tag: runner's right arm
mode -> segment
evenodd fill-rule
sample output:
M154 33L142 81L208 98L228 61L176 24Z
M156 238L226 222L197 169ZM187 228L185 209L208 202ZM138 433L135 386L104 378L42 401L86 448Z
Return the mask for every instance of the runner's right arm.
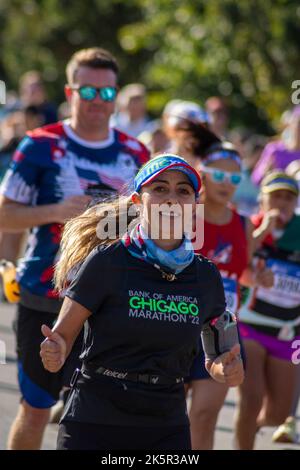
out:
M62 366L71 350L75 340L89 316L98 312L104 300L110 291L112 283L107 264L108 260L108 256L101 251L101 247L97 247L90 253L81 266L74 279L68 289L57 321L51 331L46 325L42 325L42 334L47 337L41 345L41 350L40 354L45 368L51 372L57 372ZM107 273L101 279L101 283L99 283L99 272Z
M90 199L90 197L83 195L78 196L73 196L60 203L50 204L35 206L30 206L22 203L16 202L4 196L1 196L0 201L0 231L7 232L18 232L25 229L52 223L58 223L63 224L68 219L77 215L85 209Z
M57 322L52 330L44 324L42 327L42 333L46 338L41 345L41 349L40 354L44 367L51 372L58 372L64 364L66 359L71 351L72 347L86 320L90 316L91 312L77 302L66 297L62 306Z
M11 164L5 175L1 185L0 214L0 230L6 232L14 232L37 226L53 223L64 223L66 219L71 218L84 210L91 198L84 195L75 195L65 199L63 202L59 201L60 198L53 195L47 198L46 190L49 167L51 170L52 158L50 144L47 140L26 135L22 140L14 154ZM48 204L36 203L40 197Z

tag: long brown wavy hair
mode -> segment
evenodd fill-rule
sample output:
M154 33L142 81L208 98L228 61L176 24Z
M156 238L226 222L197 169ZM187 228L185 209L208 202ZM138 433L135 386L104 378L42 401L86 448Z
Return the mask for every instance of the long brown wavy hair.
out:
M88 209L83 213L67 222L64 228L60 247L61 255L59 260L56 265L54 276L55 287L58 291L62 291L66 286L70 274L75 268L79 266L94 248L100 245L111 245L117 242L123 236L122 229L126 229L134 222L138 223L138 218L137 214L130 210L134 205L130 197L120 196L110 202L102 202ZM107 226L111 221L115 227L115 238L101 237L98 229L99 223L105 219ZM122 216L127 222L127 226L123 227L120 222Z

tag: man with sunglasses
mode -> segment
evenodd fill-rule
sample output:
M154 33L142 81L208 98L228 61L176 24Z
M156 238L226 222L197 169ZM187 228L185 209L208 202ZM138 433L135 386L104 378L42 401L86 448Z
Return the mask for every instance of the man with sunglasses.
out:
M109 52L99 48L92 48L79 51L73 55L66 69L68 83L65 87L65 93L71 109L70 119L29 132L21 142L14 156L13 162L5 177L1 190L0 213L0 230L10 232L31 229L27 250L19 270L18 279L22 295L18 305L16 323L18 362L18 376L21 394L21 401L17 416L12 426L8 441L8 449L36 449L40 448L45 427L48 422L51 407L56 403L62 386L68 382L63 374L51 374L43 368L39 355L39 346L42 340L41 327L43 323L51 327L54 323L61 304L52 282L54 266L58 259L61 230L65 221L82 212L94 197L98 199L124 192L126 187L130 186L138 169L148 158L148 152L140 142L109 126L109 121L114 109L117 92L118 67L115 59ZM80 341L74 351L77 358L80 352ZM74 361L71 357L69 369L73 367Z

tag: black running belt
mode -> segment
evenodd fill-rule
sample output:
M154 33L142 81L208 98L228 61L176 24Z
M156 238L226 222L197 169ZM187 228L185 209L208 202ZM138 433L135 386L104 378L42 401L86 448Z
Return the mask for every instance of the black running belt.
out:
M181 377L177 378L158 375L147 374L131 373L124 371L116 371L103 366L88 364L84 363L82 367L81 372L88 375L91 374L97 374L121 380L126 380L136 382L141 382L146 384L163 385L171 385L176 384L183 383L184 379Z

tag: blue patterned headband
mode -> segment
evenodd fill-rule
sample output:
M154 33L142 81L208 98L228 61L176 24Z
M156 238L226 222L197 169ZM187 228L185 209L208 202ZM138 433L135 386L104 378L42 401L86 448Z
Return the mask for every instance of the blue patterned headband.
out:
M210 163L217 161L221 159L231 159L231 160L236 162L240 167L241 169L241 159L237 153L235 151L222 149L217 149L208 154L202 162L203 165L205 166Z

